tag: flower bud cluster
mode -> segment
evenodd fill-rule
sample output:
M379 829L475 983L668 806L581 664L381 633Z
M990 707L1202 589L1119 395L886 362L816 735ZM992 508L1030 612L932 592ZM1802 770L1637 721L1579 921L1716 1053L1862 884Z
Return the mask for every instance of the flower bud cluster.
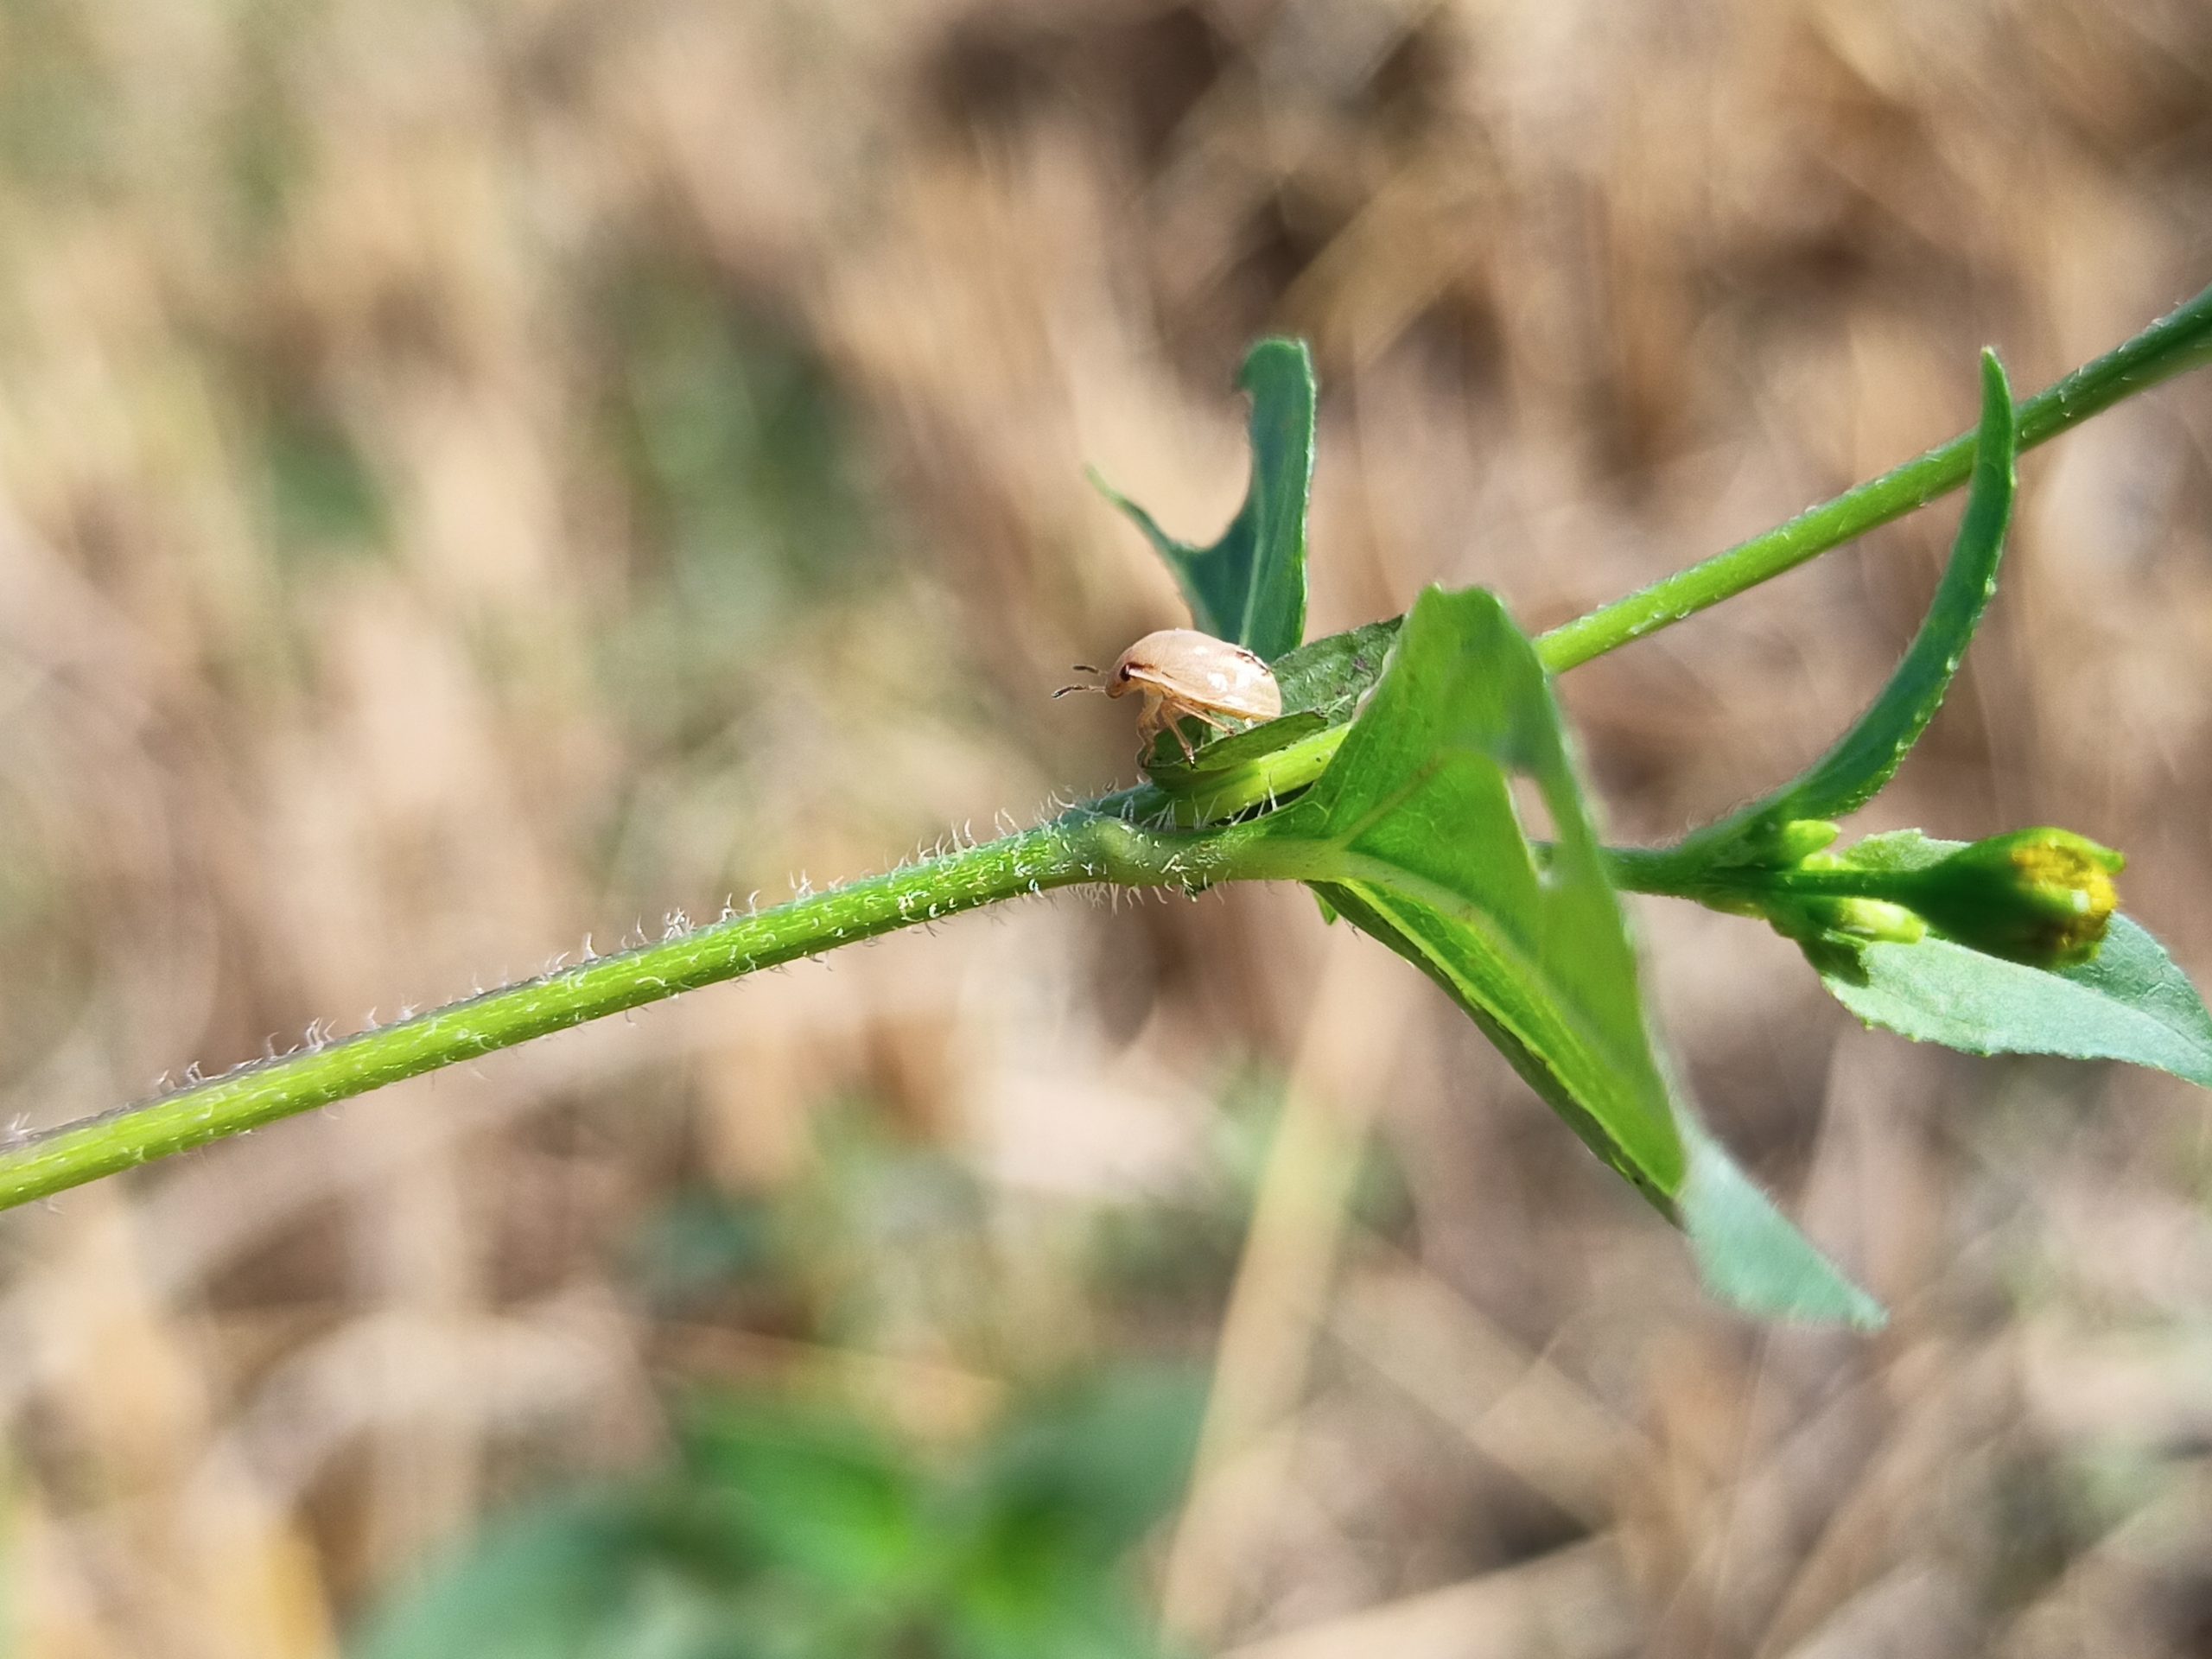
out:
M2113 877L2125 865L2121 855L2069 830L2031 827L1968 844L1934 857L1899 859L1885 837L1837 855L1824 850L1837 835L1835 824L1806 819L1783 825L1756 880L1739 888L1738 907L1758 914L1815 955L1854 954L1872 943L1915 943L1930 933L1984 953L2046 969L2076 966L2094 957L2119 903Z
M1943 936L1989 954L2042 967L2071 967L2094 958L2119 901L2113 878L2125 866L2121 854L2063 830L2035 827L1977 842L1910 875L1908 903Z

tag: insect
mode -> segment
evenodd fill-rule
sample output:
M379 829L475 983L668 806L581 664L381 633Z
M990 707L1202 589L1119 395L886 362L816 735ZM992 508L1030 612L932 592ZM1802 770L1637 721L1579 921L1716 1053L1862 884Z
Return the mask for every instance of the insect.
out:
M1193 756L1193 747L1178 722L1189 716L1222 732L1231 729L1228 715L1255 722L1274 719L1282 713L1281 690L1266 663L1249 650L1192 629L1166 629L1143 635L1122 654L1103 683L1071 685L1053 695L1098 690L1115 699L1135 692L1144 699L1138 723L1141 758L1149 753L1160 729L1172 731L1187 760ZM1096 669L1077 664L1078 672L1096 673Z

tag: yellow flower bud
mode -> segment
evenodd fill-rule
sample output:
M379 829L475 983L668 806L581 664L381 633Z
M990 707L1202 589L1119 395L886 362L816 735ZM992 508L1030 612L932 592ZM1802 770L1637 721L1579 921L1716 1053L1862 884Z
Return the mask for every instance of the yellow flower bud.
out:
M2046 969L2077 965L2094 957L2119 900L2113 877L2126 863L2120 854L2067 830L2039 826L1977 842L1898 882L1898 895L1946 938L1992 955Z

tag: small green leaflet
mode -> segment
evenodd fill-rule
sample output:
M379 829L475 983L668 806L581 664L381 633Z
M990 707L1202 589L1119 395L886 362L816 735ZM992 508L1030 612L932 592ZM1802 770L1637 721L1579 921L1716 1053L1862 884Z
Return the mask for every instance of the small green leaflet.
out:
M1868 1025L1976 1054L2011 1052L2128 1061L2161 1070L2212 1088L2212 1022L2191 984L2151 933L2122 915L2113 918L2098 957L2078 969L2049 971L1997 958L1933 936L1915 944L1875 944L1863 951L1857 980L1833 971L1823 981L1840 1001Z
M1173 792L1196 787L1211 775L1252 763L1329 727L1329 720L1316 710L1295 712L1199 746L1191 760L1149 760L1147 773L1159 785Z
M2212 1018L2193 985L2152 934L2125 916L2114 916L2097 957L2076 967L2051 970L2005 960L1933 935L1914 944L1873 943L1859 953L1856 969L1823 971L1823 982L1838 999L1866 1024L1980 1055L2010 1052L2125 1061L2159 1069L2212 1088ZM1963 845L1906 831L1868 838L1852 851L1855 861L1905 870L1932 864Z
M1348 715L1353 702L1374 683L1403 622L1395 617L1325 637L1297 648L1272 664L1287 711L1318 711L1340 719Z
M1996 355L1985 351L1981 359L1982 402L1974 470L1964 515L1947 567L1921 628L1899 664L1872 704L1823 758L1789 785L1684 839L1669 855L1675 868L1757 861L1764 855L1781 826L1793 820L1836 818L1866 804L1888 782L1939 708L1993 592L2015 491L2017 426L2008 382Z
M1879 1324L1880 1309L1816 1253L1677 1103L1647 1026L1635 955L1545 673L1532 646L1491 593L1431 589L1409 613L1382 675L1332 763L1303 798L1252 828L1338 914L1420 966L1468 1013L1525 1078L1599 1155L1688 1231L1709 1287L1749 1311L1772 1316ZM1519 819L1512 789L1516 777L1532 785L1552 823L1541 847Z
M1253 459L1250 480L1243 505L1220 538L1209 548L1180 542L1165 533L1147 512L1091 474L1096 487L1142 531L1177 576L1198 630L1245 646L1271 664L1303 639L1306 600L1306 516L1313 467L1316 386L1309 351L1301 340L1268 338L1254 345L1244 360L1239 384L1252 397L1249 432Z

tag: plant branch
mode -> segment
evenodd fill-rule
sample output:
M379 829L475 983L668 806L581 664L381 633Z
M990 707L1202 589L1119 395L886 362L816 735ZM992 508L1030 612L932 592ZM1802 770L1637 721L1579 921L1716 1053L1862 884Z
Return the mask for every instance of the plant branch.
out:
M14 1206L120 1170L213 1141L330 1103L604 1016L887 932L1030 893L1096 880L1130 886L1201 886L1218 874L1226 848L1152 834L1121 820L1081 808L1040 827L683 933L662 942L580 963L376 1029L244 1068L155 1099L78 1121L0 1150L0 1209Z
M1877 478L1807 510L1783 524L1541 635L1535 643L1547 671L1558 675L1745 592L1963 486L1973 474L1976 435L1969 430ZM2212 288L2209 288L2126 342L2017 405L2018 448L2042 443L2126 397L2212 361ZM1179 802L1152 788L1126 792L1140 818L1161 817L1185 826L1224 818L1301 789L1319 777L1342 741L1346 728L1340 724L1287 746L1208 796Z
M1150 785L1111 795L1029 830L518 983L383 1027L268 1061L0 1147L0 1209L586 1021L887 932L1030 893L1090 882L1197 890L1219 879L1297 878L1299 870L1273 867L1266 847L1234 828L1175 834L1294 793L1319 777L1348 729L1340 725L1277 751L1229 794L1193 809ZM1967 434L1715 557L1554 630L1535 642L1547 669L1560 673L1760 583L1964 483L1972 469L1974 437ZM2212 359L2212 289L2121 346L2019 406L2021 445L2039 443L2124 397ZM1640 873L1627 856L1616 875L1633 887Z

